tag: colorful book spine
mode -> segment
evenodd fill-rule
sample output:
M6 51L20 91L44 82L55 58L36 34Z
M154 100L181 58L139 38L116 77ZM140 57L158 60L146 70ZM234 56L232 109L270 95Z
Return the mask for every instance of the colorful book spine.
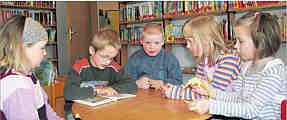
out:
M14 7L21 7L36 8L50 8L52 9L56 8L56 2L54 1L14 1L16 2L12 1L14 2L10 1L2 1L1 0L0 5L4 5Z
M7 8L1 8L1 18L2 24L6 22L8 18L14 15L23 15L28 17L32 17L32 18L40 23L45 26L52 26L56 25L56 16L55 18L56 13L52 11L38 10L31 10L23 9Z
M286 42L287 38L287 19L286 12L283 12L280 20L280 25L282 36L282 41Z
M120 10L120 21L126 21L128 22L141 20L152 19L157 17L161 17L162 13L162 2L160 1L150 1L148 2L144 2L132 4L128 4L124 7L121 7ZM126 12L124 11L127 11L127 14L125 14Z

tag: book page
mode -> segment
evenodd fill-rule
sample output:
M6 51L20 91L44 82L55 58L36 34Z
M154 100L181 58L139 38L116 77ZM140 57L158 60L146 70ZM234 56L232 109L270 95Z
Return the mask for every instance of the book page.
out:
M96 96L98 97L84 99L82 100L74 100L74 101L79 103L84 104L91 106L95 106L111 102L115 101L118 99L109 98L100 96Z
M119 100L119 99L123 99L127 98L136 97L136 95L130 94L119 94L119 97L113 96L106 96L106 97Z
M122 99L134 97L136 97L136 95L130 94L119 94L119 97L111 96L98 96L93 98L89 98L81 100L74 100L75 102L88 105L91 106L95 106L111 102L116 101Z

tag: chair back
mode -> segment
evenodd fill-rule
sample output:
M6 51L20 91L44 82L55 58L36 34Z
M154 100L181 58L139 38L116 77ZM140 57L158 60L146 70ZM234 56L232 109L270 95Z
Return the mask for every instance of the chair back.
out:
M287 111L286 113L287 109L286 111L286 105L287 99L286 98L282 100L281 105L281 120L287 120Z
M50 87L51 93L51 105L54 110L56 110L56 99L60 97L63 97L63 93L64 85L66 78L65 76L59 76L55 78L54 78L51 83Z
M286 115L287 114L286 111L286 106L287 96L283 95L278 95L280 96L276 96L276 101L280 103L281 105L281 120L287 120Z
M5 113L0 110L0 120L7 120L4 114Z
M287 96L286 96L282 96L284 97L281 97L280 101L281 105L281 120L287 120L287 112L286 108L287 109L286 105L287 103L286 104L287 100ZM283 80L281 84L282 84L281 93L285 93L285 95L286 95L287 91L287 67L286 65L284 71L283 76Z

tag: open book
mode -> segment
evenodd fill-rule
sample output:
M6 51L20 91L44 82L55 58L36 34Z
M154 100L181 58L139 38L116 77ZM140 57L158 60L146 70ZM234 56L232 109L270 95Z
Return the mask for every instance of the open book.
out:
M88 105L91 106L95 106L111 102L120 100L121 99L129 98L134 97L136 97L136 95L130 94L119 94L119 96L118 97L112 96L98 96L93 98L89 98L81 100L74 100L75 102Z

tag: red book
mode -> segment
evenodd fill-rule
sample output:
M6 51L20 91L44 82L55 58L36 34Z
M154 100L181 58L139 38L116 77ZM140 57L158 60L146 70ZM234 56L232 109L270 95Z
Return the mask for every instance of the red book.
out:
M1 17L2 23L0 24L3 24L5 20L4 17L4 11L2 7L1 12Z

